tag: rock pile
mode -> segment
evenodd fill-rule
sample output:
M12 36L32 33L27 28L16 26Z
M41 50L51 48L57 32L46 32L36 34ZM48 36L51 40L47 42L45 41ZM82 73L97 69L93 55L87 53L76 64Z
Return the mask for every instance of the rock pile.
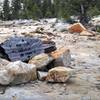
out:
M44 53L42 53L33 57L29 60L28 64L20 61L11 62L5 61L7 60L0 59L1 60L0 65L0 84L4 85L13 84L18 84L25 83L31 81L37 80L37 78L40 80L44 80L49 81L53 80L53 82L66 82L69 77L71 76L71 72L72 70L68 68L65 68L69 66L70 66L71 62L71 59L70 50L65 48L61 48L57 50L48 54ZM55 64L53 65L55 66L53 66L48 69L47 66L51 63ZM42 72L45 71L46 68L47 69L46 71L50 70L48 71L50 72ZM56 67L58 66L65 66L63 67ZM37 69L38 70L41 70L39 71L38 72L37 74ZM56 68L53 68L54 67ZM53 78L55 79L52 79Z
M62 73L62 70L63 70L67 71L66 68L70 66L71 62L71 57L70 50L66 48L63 47L59 49L56 48L56 43L48 39L46 40L39 39L41 38L36 39L32 37L26 36L26 34L25 32L25 36L19 36L15 35L15 37L12 37L8 39L0 45L4 50L10 60L15 62L4 61L6 60L1 60L0 65L0 84L4 85L13 84L19 84L31 81L38 80L36 79L43 80L48 80L49 71L54 69L53 68L60 71L57 74L59 75L60 72ZM60 22L61 25L57 25L60 24L56 22L56 19L49 21L48 20L44 21L42 23L36 23L38 24L39 24L38 27L36 27L35 26L38 26L35 24L34 28L35 27L35 31L29 33L32 34L35 32L38 33L39 37L47 36L50 37L55 37L55 35L56 34L52 33L56 28L57 31L59 26L60 31L66 28L66 32L67 31L66 24L64 24L64 26L65 27L61 27L62 24L62 22ZM61 76L60 77L63 80L58 81L59 82L65 82L69 76L68 74L68 76L64 76L65 77L66 77L64 81L63 78L63 76ZM25 23L22 22L17 24L23 24L23 26L26 22ZM60 67L61 69L61 70L59 70L59 67L58 66L63 66L65 67ZM44 25L45 23L45 26L41 27L42 24ZM30 31L32 27L30 25ZM52 31L49 30L51 27ZM32 21L31 25L33 23ZM15 31L17 30L12 30ZM27 62L29 63L24 63ZM54 80L55 81L56 83L56 80ZM19 60L21 61L18 61ZM22 62L23 61L25 62ZM49 66L51 67L48 67ZM47 72L44 72L45 71Z

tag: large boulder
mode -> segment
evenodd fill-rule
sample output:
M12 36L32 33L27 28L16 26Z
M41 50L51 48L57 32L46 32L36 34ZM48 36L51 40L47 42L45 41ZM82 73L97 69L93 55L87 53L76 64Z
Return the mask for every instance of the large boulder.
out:
M50 55L54 60L55 58L54 62L54 66L67 66L65 67L70 66L71 62L71 57L70 50L66 48L61 48L51 53L50 54Z
M36 66L36 68L40 70L40 69L44 69L46 65L47 66L52 60L53 62L53 58L48 55L48 54L43 53L41 54L40 54L32 58L29 62L31 64L37 65Z
M49 70L46 80L49 82L65 82L70 78L73 73L73 69L68 68L64 67L54 67L56 68L51 68L53 69Z
M32 81L37 79L37 74L35 65L29 64L24 63L20 61L15 61L17 62L13 62L9 63L7 66L2 66L0 69L0 84L5 85L7 85L11 83L12 84L19 84L27 82Z

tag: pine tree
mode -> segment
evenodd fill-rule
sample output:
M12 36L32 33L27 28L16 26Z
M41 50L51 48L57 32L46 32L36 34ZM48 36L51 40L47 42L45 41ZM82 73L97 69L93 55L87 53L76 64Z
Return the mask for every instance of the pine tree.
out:
M88 21L88 16L90 16L99 15L100 13L100 1L98 0L12 0L11 7L9 7L9 2L8 0L4 0L3 5L3 11L0 11L0 16L2 19L2 16L4 20L9 20L10 18L15 19L20 19L18 18L27 19L31 19L48 18L54 17L67 19L71 17L69 16L79 16L80 22L85 23L89 22Z
M11 8L12 14L12 19L19 19L20 17L21 5L21 0L12 0L11 7L12 5L12 10Z
M39 0L23 0L23 17L29 19L37 19L42 17L42 15L40 5L42 3L38 2L35 2Z
M9 20L10 18L10 12L9 1L8 0L4 0L3 5L3 20Z
M66 0L67 3L68 5L67 8L70 14L71 15L81 16L79 18L81 23L85 24L85 23L88 23L89 20L88 18L89 18L89 15L88 12L92 12L89 10L94 9L96 12L98 8L97 6L98 5L99 0ZM90 9L91 6L91 9ZM97 8L96 7L97 7ZM94 12L93 12L94 13ZM93 15L93 14L92 14ZM91 16L90 16L91 17Z
M52 0L43 0L42 4L41 5L41 9L43 17L54 17L55 10L54 9L54 4L50 1Z
M3 18L2 9L2 3L0 1L0 20L4 19Z

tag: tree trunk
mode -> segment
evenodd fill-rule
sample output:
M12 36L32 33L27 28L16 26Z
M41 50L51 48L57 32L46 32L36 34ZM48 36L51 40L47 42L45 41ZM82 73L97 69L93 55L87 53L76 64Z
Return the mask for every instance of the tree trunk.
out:
M86 10L83 4L81 4L80 7L81 10L80 19L79 19L82 24L88 24L89 20L89 19L86 13L87 12L87 8Z

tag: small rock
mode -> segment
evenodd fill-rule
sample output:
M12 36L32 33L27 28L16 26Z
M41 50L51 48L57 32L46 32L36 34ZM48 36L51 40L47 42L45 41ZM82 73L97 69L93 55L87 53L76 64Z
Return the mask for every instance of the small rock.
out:
M97 35L96 38L96 40L100 40L100 35Z
M46 80L49 82L65 82L70 78L73 73L73 69L68 68L64 67L54 67L56 68L51 68L53 69L49 70Z
M99 81L100 81L100 75L98 76L96 76L96 80Z
M42 33L44 29L41 27L37 27L36 32L37 33Z
M31 64L35 64L37 69L40 69L38 70L42 69L41 70L44 69L46 65L47 66L52 60L53 62L53 58L44 53L40 54L32 58L29 62Z
M38 79L42 81L46 80L46 78L48 73L46 72L38 71Z
M53 57L55 59L54 64L54 66L67 66L65 67L70 66L71 62L71 57L70 50L66 48L60 48L60 49L55 51L51 53L50 52L51 57Z

